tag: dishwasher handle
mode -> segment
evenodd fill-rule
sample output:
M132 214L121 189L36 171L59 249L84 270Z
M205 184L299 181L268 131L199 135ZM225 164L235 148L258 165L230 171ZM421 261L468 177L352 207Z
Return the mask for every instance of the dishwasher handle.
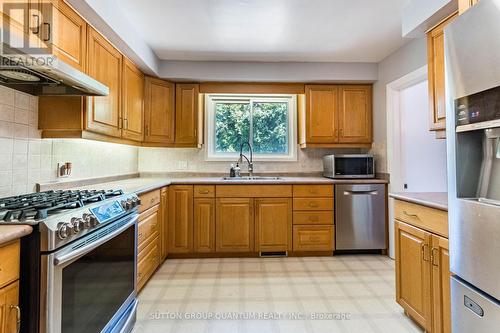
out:
M343 195L349 196L350 195L378 195L379 193L379 191L378 190L360 191L353 191L345 190L344 192L343 190Z

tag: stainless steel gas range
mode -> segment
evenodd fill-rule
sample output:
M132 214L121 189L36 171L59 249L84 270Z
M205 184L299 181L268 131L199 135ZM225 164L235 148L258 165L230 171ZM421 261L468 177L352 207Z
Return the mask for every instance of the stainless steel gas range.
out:
M125 194L120 190L102 191L50 191L0 199L0 225L19 224L28 224L34 227L34 233L21 239L21 281L20 302L22 319L21 324L21 333L65 333L130 332L135 321L136 306L137 226L139 199L135 194Z

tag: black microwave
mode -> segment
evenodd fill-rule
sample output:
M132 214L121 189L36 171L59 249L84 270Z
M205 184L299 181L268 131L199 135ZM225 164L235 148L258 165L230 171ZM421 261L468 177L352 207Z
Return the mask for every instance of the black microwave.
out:
M375 168L373 155L369 154L345 154L341 155L328 155L323 157L323 176L330 178L346 178L350 179L355 178L375 178Z

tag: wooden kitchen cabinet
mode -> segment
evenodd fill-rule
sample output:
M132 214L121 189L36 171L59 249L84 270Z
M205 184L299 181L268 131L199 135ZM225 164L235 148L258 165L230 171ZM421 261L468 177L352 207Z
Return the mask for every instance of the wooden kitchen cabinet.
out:
M215 198L195 198L194 201L194 252L199 253L210 253L215 252Z
M293 250L297 252L318 251L322 252L327 251L334 251L334 232L333 225L293 225Z
M14 333L19 331L20 321L21 320L19 304L19 280L5 287L0 290L0 333Z
M156 144L173 144L175 141L175 85L169 82L151 77L147 77L145 83L145 135L144 142Z
M460 15L461 15L471 7L475 5L475 4L479 2L479 0L458 0L459 14Z
M292 200L289 198L261 198L255 200L255 250L259 252L280 251L292 251Z
M193 252L193 185L175 185L169 187L169 253L189 253Z
M161 247L161 261L164 262L168 255L168 244L169 240L168 235L168 219L169 221L168 214L168 187L163 187L160 192L160 223Z
M305 85L305 108L299 108L299 142L302 148L309 147L349 147L370 148L372 140L372 89L370 85Z
M372 143L372 89L371 85L345 85L339 87L339 115L338 119L339 123L339 143Z
M429 93L430 129L432 131L436 131L436 138L445 138L446 119L445 77L444 58L444 28L457 17L457 14L455 13L427 32L428 64L428 89Z
M140 70L128 59L124 58L122 72L123 78L122 103L122 111L123 123L122 138L140 142L144 140L144 107L144 76Z
M86 63L87 55L86 51L87 43L87 24L83 18L77 13L63 0L50 0L48 1L39 1L39 5L42 10L42 14L36 19L32 15L34 22L39 21L41 26L31 29L31 33L38 36L44 46L48 46L53 54L69 65L82 72L86 72Z
M449 246L448 239L436 235L432 235L432 247L431 251L432 259L432 297L433 319L432 332L437 333L451 333L451 310L450 271Z
M194 147L198 146L199 99L199 84L176 84L175 87L176 91L175 98L175 140L176 146Z
M218 198L216 201L216 252L254 252L254 199L250 198Z
M396 300L415 321L428 331L431 331L431 305L431 235L430 233L402 222L396 221L395 226L396 276Z
M88 32L88 74L92 77L105 85L109 87L109 95L105 96L87 97L87 130L113 137L121 137L122 131L121 93L122 81L122 65L123 57L120 52L95 30L89 27Z

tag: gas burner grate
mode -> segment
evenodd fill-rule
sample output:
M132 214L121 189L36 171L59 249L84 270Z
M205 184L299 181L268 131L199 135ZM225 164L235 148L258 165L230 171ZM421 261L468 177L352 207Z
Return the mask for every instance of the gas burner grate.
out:
M102 201L109 198L124 194L122 190L54 190L50 191L29 194L4 198L0 198L0 222L32 222L46 218L50 215L66 210L71 209L80 208L86 205Z

